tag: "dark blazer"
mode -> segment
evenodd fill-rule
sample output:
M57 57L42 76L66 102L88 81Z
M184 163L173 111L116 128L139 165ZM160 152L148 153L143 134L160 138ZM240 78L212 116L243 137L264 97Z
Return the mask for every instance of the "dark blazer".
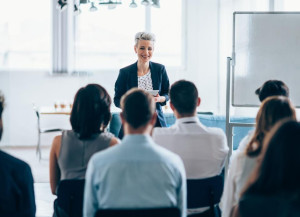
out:
M166 127L166 122L162 111L161 106L165 105L169 98L168 91L169 93L169 81L166 70L164 66L158 63L150 62L149 65L151 73L152 82L153 90L159 90L159 95L165 97L166 99L165 103L156 103L156 110L161 127ZM134 87L138 87L137 62L124 68L120 69L119 75L116 81L115 86L115 91L114 102L115 106L120 108L120 100L123 95L130 89Z
M0 152L0 217L34 217L35 215L36 209L34 193L33 180L31 170L28 164L1 151Z

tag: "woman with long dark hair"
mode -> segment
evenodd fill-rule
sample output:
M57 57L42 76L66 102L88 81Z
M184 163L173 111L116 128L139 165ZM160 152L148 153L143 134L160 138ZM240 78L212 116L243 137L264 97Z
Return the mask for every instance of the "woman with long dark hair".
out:
M296 116L294 107L290 101L287 97L279 96L273 96L265 99L262 104L257 114L256 121L256 126L253 134L248 136L242 140L240 145L244 146L246 142L246 147L244 151L237 152L232 158L224 186L224 192L221 201L222 217L229 217L233 206L237 204L239 200L241 191L244 187L247 181L257 162L257 158L260 154L263 146L263 141L266 135L274 126L277 122L285 118L290 118L296 121Z
M249 217L251 216L260 217L270 216L275 217L300 217L300 133L300 124L293 120L288 120L280 123L273 129L267 137L264 143L262 153L259 159L259 163L257 167L253 172L243 193L237 209L236 208L234 216Z

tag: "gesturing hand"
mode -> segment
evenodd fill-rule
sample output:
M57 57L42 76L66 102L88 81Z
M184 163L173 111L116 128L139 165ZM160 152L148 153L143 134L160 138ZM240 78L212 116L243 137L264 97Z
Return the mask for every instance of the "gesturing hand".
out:
M160 96L158 93L154 98L156 103L160 102L164 102L165 101L165 97L164 96Z

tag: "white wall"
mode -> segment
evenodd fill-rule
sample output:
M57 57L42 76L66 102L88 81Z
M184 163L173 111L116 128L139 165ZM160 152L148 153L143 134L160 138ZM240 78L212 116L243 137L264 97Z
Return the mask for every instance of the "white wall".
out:
M98 83L104 86L113 98L114 91L114 83L118 74L118 70L109 72L98 72L91 75L77 76L52 76L45 72L0 71L0 88L4 93L7 100L7 105L3 114L4 128L4 134L0 146L12 145L14 146L31 145L35 145L37 140L36 117L32 109L32 101L38 106L52 106L56 100L63 100L72 101L77 90L88 83ZM179 79L185 79L193 81L197 86L202 99L201 110L206 111L212 111L217 114L225 105L219 105L219 93L227 91L219 89L219 57L218 53L219 45L218 33L219 11L219 0L184 0L186 18L185 22L186 48L186 67L181 70L175 70L167 67L167 69L171 84ZM69 121L67 116L48 117L44 116L42 119L42 125L46 127L61 127L70 128ZM50 145L54 135L42 136L42 144Z
M219 47L218 40L218 29L219 15L218 0L189 0L187 6L187 71L179 76L183 78L193 81L197 86L202 102L201 106L202 110L211 111L217 113L219 108L219 99L218 88L219 86L218 69L219 62L218 57L218 51Z

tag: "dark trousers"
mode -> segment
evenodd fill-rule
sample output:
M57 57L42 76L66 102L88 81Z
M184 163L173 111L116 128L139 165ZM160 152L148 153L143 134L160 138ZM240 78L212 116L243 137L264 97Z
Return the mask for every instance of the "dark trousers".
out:
M118 137L120 139L122 139L124 137L124 133L123 126L122 124L119 132ZM156 122L154 127L161 127L161 125L157 117Z

